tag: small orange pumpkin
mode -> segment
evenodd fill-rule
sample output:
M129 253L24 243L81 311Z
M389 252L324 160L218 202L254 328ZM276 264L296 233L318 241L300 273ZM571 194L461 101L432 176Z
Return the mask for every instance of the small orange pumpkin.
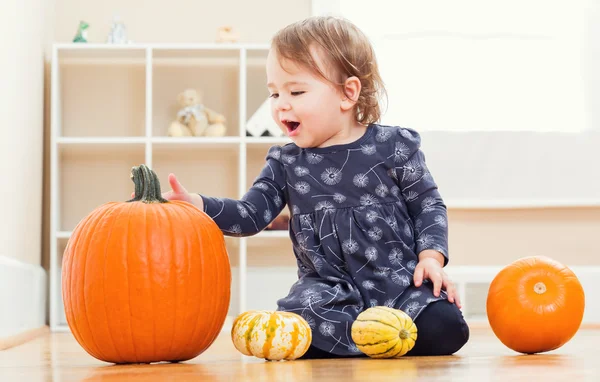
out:
M577 277L569 268L554 260L543 256L533 256L520 259L503 268L493 280L490 286L486 302L488 320L494 333L504 345L515 351L529 354L549 351L559 348L571 339L579 329L584 314L585 298L583 289Z
M305 319L295 313L280 311L261 311L253 310L240 314L234 321L231 333L232 340L236 349L245 355L272 360L294 360L305 354L312 341L312 331Z
M64 253L62 272L62 292L67 322L76 340L91 355L103 361L117 363L148 363L162 361L183 361L196 357L210 346L219 334L225 320L229 306L231 276L230 265L222 232L210 217L190 203L162 199L158 177L147 167L143 165L132 168L132 177L135 187L135 196L131 201L106 203L81 220L74 230Z

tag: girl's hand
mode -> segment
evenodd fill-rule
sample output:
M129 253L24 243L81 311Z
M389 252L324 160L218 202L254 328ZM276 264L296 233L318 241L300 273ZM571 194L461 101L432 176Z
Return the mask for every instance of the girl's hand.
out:
M168 178L171 190L166 192L161 193L163 198L169 200L176 200L185 201L193 204L201 210L203 210L203 201L201 195L189 193L181 183L177 179L175 175L171 173ZM132 193L132 198L134 197L134 193Z
M193 203L192 196L185 188L177 179L175 175L172 172L168 177L169 183L171 187L171 191L163 192L162 195L163 198L169 200L179 200L188 202Z
M449 278L441 266L439 261L432 257L423 257L416 266L414 274L414 283L417 287L421 286L424 279L430 279L434 285L434 290L433 292L436 297L439 297L441 288L445 289L447 293L449 302L456 304L459 309L462 307L458 293L453 283Z

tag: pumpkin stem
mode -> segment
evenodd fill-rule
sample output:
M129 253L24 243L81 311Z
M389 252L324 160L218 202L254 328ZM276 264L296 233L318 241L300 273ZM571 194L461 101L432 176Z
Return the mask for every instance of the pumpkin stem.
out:
M542 282L537 282L534 286L534 291L538 294L542 294L546 292L546 285Z
M130 176L134 184L135 189L134 192L134 198L127 201L130 202L139 201L145 203L166 203L169 201L162 197L162 195L158 178L154 171L153 171L145 165L141 164L140 166L136 166L132 168Z
M409 338L410 336L410 334L408 330L406 329L401 329L399 333L399 335L400 339L404 340Z

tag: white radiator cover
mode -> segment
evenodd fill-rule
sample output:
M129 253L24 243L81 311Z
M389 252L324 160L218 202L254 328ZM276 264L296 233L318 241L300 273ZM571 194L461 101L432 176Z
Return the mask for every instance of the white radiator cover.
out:
M47 287L47 276L45 271L42 267L22 262L6 256L0 256L0 339L13 336L46 325Z

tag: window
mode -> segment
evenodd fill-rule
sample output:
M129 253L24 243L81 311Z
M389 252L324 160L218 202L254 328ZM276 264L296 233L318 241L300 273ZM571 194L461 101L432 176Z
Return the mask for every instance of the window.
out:
M382 122L413 127L421 131L432 130L455 131L546 131L579 132L587 128L583 52L585 37L585 1L525 0L507 0L496 2L472 0L437 1L371 0L367 6L364 0L314 0L315 13L331 13L340 15L354 22L369 36L375 47L381 72L388 92L388 104Z

